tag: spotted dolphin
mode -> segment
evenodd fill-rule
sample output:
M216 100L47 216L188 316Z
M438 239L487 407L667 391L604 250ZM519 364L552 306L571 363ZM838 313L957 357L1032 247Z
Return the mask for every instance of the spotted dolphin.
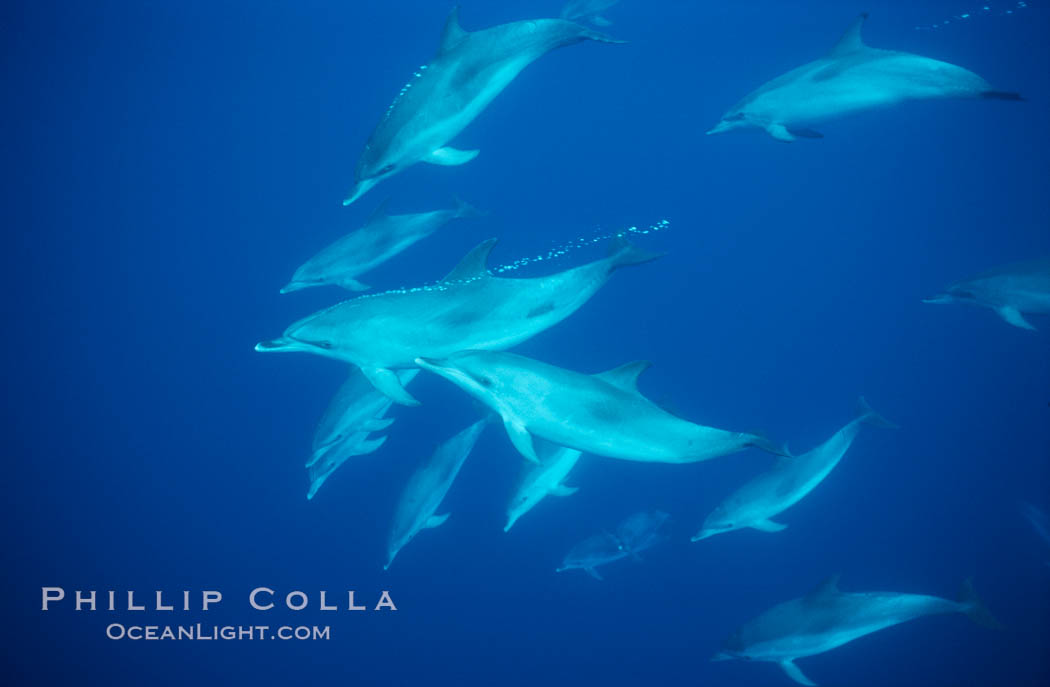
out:
M905 101L952 98L979 98L1021 100L1019 94L997 91L981 77L961 67L937 60L903 52L872 48L864 44L860 33L868 14L863 14L854 21L828 55L784 74L760 86L725 113L708 135L739 129L756 128L764 130L777 140L792 141L799 137L820 138L822 134L808 127L816 123L861 111L891 106Z
M405 546L423 529L438 527L446 521L450 514L435 515L466 459L471 452L490 419L486 418L478 421L439 445L432 456L411 476L399 500L388 540L387 559L384 570L388 569L399 551Z
M691 538L694 542L722 533L745 528L751 528L765 532L778 532L788 527L771 519L799 502L829 475L849 449L864 423L887 427L894 426L872 410L862 397L858 416L818 447L800 456L779 459L773 469L751 480L723 501L706 519L700 532Z
M925 616L949 613L964 613L980 625L998 629L998 624L976 596L969 581L964 583L957 602L933 596L892 592L843 593L839 591L836 576L825 581L806 596L779 604L737 629L723 644L723 648L712 660L742 659L777 663L790 678L799 684L812 686L816 684L804 675L795 663L796 659L823 653L871 633Z
M602 581L602 577L595 569L600 566L628 557L629 553L624 548L618 537L611 533L604 531L588 538L574 546L564 558L561 566L556 568L555 572L561 572L574 569L581 569L597 580Z
M649 262L660 255L639 249L621 238L613 241L609 257L545 277L514 279L496 277L489 273L485 264L496 239L480 243L439 285L364 296L338 304L290 325L281 338L256 345L257 352L308 352L349 362L359 367L372 384L394 401L406 405L419 404L400 384L393 370L414 367L417 357L444 357L463 349L502 349L512 347L564 320L590 299L618 268Z
M1040 259L1015 263L996 268L953 284L943 293L923 302L937 304L960 303L991 308L1006 322L1014 326L1030 330L1036 329L1025 319L1024 314L1050 314L1050 257Z
M567 496L574 494L579 488L566 486L563 481L576 464L582 454L576 450L547 444L539 453L542 461L538 464L528 464L520 482L510 500L507 509L507 522L504 528L505 532L509 531L518 519L533 508L548 495Z
M448 17L437 54L431 63L420 68L391 105L367 141L356 168L354 187L343 204L351 204L379 182L418 162L446 165L462 165L477 156L479 150L457 150L446 145L474 120L505 87L528 65L552 50L586 40L613 43L621 42L575 23L561 19L541 19L513 22L469 33L459 26L457 6Z
M479 217L482 213L458 198L454 209L390 216L385 209L386 203L381 204L362 227L337 240L309 259L296 270L290 282L281 289L281 294L316 286L335 285L353 291L364 291L371 288L356 278L385 262L455 219Z
M633 362L597 375L582 374L507 352L473 350L460 352L443 359L416 359L419 366L446 378L489 407L502 418L509 437L520 453L534 462L539 462L532 437L591 454L632 461L674 463L692 463L734 453L753 445L778 454L786 452L761 436L706 427L679 418L661 409L642 395L637 386L637 378L650 364L645 361Z

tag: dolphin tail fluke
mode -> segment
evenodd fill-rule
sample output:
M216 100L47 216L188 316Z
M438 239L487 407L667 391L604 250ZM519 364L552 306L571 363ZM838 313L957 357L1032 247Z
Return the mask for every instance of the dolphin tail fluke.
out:
M486 216L488 214L486 211L480 210L474 207L457 196L455 199L456 207L456 218L478 218Z
M991 613L986 607L976 593L970 579L966 579L962 584L960 589L958 601L967 607L966 613L969 618L979 625L988 629L1001 630L1005 628Z
M665 253L644 250L632 244L623 236L617 236L612 241L609 247L609 274L622 267L643 264L662 257Z
M888 420L872 409L863 396L860 396L857 402L857 416L863 422L875 426L890 429L899 429L899 426Z
M811 687L816 687L817 684L808 678L794 663L792 659L788 659L778 663L788 677L797 683Z
M1024 101L1025 99L1018 93L1014 92L992 91L985 91L979 94L981 98L990 99L995 99L1013 101Z

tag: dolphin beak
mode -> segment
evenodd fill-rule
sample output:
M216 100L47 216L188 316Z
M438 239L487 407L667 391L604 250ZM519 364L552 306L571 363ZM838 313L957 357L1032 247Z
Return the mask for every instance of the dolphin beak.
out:
M730 128L728 124L724 121L720 121L719 123L712 128L706 132L706 135L713 135L717 134L722 133Z
M307 288L311 285L306 283L297 281L292 281L280 289L280 294L285 294Z
M710 661L714 662L721 661L733 660L735 657L725 652L720 651L713 656Z
M426 370L439 374L445 369L442 360L432 358L418 357L414 361L416 365Z
M357 181L349 197L342 201L343 206L348 206L357 200L379 182L375 179L362 179L364 180Z
M285 337L262 342L256 344L254 350L258 352L285 352L308 351L313 349L310 345Z
M941 294L931 298L922 300L923 303L932 304L943 304L952 303L952 297L946 294Z
M713 536L716 532L709 530L703 530L692 537L691 540L692 542L696 542Z

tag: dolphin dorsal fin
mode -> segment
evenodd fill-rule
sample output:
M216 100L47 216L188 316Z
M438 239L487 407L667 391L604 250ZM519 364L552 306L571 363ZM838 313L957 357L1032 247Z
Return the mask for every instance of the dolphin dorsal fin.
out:
M459 25L459 5L456 5L451 11L446 21L441 38L438 54L442 54L456 47L469 34Z
M840 57L857 52L866 48L861 36L862 27L868 17L868 13L861 13L854 21L845 32L829 53L830 57Z
M634 393L639 393L637 386L637 381L640 374L650 367L652 363L646 360L641 360L628 363L593 376L621 389Z
M384 198L376 207L369 216L364 226L370 225L380 218L387 216L387 209L389 202L389 198Z
M484 241L471 250L442 281L466 281L480 278L488 275L487 264L489 254L497 242L497 238L491 238Z
M840 576L836 574L829 577L823 581L806 596L808 600L820 599L829 596L839 594L838 583Z

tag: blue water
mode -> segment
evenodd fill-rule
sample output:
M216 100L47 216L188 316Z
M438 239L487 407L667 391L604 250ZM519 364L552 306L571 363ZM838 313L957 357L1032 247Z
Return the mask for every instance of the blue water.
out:
M343 209L361 145L406 79L432 56L449 5L431 2L9 2L0 12L7 246L3 252L6 457L3 655L6 684L713 685L791 685L774 665L708 661L735 626L839 572L843 591L895 590L951 596L968 576L1006 630L991 632L957 615L920 619L798 663L823 685L1037 685L1050 677L1050 553L1020 511L1020 500L1050 507L1050 319L1033 316L1038 333L1012 328L986 309L921 304L946 284L991 266L1050 253L1049 6L1040 1L1009 15L990 11L935 30L915 30L981 6L966 2L623 2L606 13L622 46L586 43L558 50L533 64L453 143L482 153L462 167L414 166ZM518 353L590 373L642 358L655 362L640 384L644 394L684 417L718 427L761 430L802 452L850 420L859 394L901 429L866 428L829 480L779 519L790 527L777 535L747 530L689 543L704 517L727 493L771 464L755 450L690 466L642 464L585 456L568 480L580 493L542 503L505 535L503 510L522 461L498 425L487 431L447 496L448 523L420 534L383 573L386 535L400 488L436 444L476 419L478 408L449 383L424 373L412 387L424 406L400 409L384 448L346 464L308 503L303 466L315 423L346 374L344 365L314 356L260 356L251 349L296 319L345 297L334 287L277 295L298 263L361 222L385 196L398 213L449 207L457 194L491 215L452 225L367 276L379 288L410 286L439 278L478 241L497 235L496 262L510 262L582 236L668 219L671 228L638 241L666 258L619 274L570 319L518 347ZM962 64L1028 102L950 101L910 104L826 123L823 140L781 144L760 133L704 137L724 111L761 82L824 53L859 11L870 10L866 41ZM672 539L644 556L607 567L604 582L554 569L574 543L648 507L673 514ZM112 622L329 625L328 641L137 642L105 638ZM44 586L140 593L221 590L224 601L209 611L73 611L69 601L42 613ZM467 30L558 12L557 2L465 3L460 17ZM308 610L253 612L246 596L256 586L310 594ZM350 588L370 607L389 589L398 612L321 612L318 591L343 599ZM602 255L592 247L524 270L539 275Z

